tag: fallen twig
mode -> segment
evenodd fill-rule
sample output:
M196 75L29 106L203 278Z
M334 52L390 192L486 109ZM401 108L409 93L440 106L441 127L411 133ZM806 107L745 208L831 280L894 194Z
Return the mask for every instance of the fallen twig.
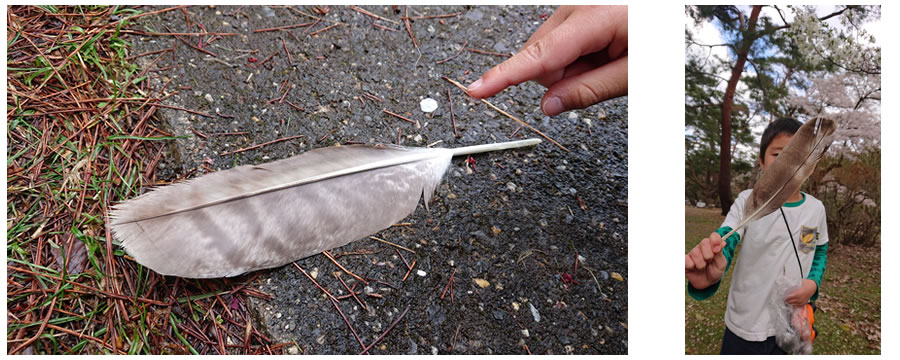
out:
M437 61L436 64L441 64L445 62L449 61L457 57L465 50L465 46L466 46L468 41L466 40L458 52L454 55L446 59Z
M409 21L408 12L408 6L405 7L406 14L407 15L403 17L403 22L407 30L409 35L413 42L416 49L420 48L419 47L418 43L412 31L411 25Z
M378 28L384 30L395 32L399 32L400 30L389 28L376 23L372 23L373 27Z
M302 137L305 135L297 135L295 136L287 137L275 140L245 148L239 149L234 151L226 152L219 155L224 156L232 154L250 150L275 143L293 139Z
M377 338L361 352L358 354L360 355L365 353L373 347L391 331L407 313L410 307L407 307L389 327Z
M449 104L451 117L451 121L453 129L454 135L457 139L461 137L462 136L458 133L457 128L455 121L455 117L453 109L453 104L449 89L447 89L447 93Z
M401 249L408 251L414 254L416 252L412 250L397 244L384 240L373 236L369 236L369 238Z
M285 101L287 104L293 108L302 112L305 112L305 110L294 104L289 101Z
M368 306L361 301L356 295L356 292L355 292L348 286L346 284L342 279L337 273L333 273L335 277L339 278L338 279L341 283L347 290L352 298L353 298L358 302L360 306L367 310L368 310Z
M309 274L298 265L297 266L296 262L292 262L293 265L299 270L318 288L324 293L332 300L337 303L337 299L332 295L325 289L318 284Z
M334 24L329 26L311 33L310 32L309 36L314 36L318 34L329 30L342 24Z
M286 46L286 43L283 37L281 39L284 50L288 57L290 67L291 66L293 66L292 56L291 55Z
M466 50L471 52L483 54L496 56L503 57L511 57L511 55L507 54L500 53L483 50L472 48L466 48Z
M350 329L356 339L360 345L363 349L362 353L366 353L368 350L360 338L355 330L350 323L346 316L339 307L337 300L332 299L332 303L344 320L346 324Z
M355 278L368 286L368 282L363 279L349 270L345 268L333 257L331 255L328 251L323 251L323 254L327 257L336 265L342 270Z
M251 67L255 69L258 68L267 62L271 59L276 55L282 51L282 49L279 49L273 53L266 58L262 61L255 65L256 66L251 65Z
M402 282L406 282L405 281L408 277L414 267L415 267L416 263L417 260L415 258L413 262L409 267L408 270L402 280Z
M352 5L349 8L360 13L374 18L380 20L388 22L395 24L400 25L400 22L382 17L368 11Z
M551 138L525 122L510 114L497 107L486 100L482 99L479 100L493 109L523 125L562 149L567 152L571 151ZM442 78L458 87L463 90L468 94L468 89L461 84L443 75Z
M445 287L440 298L442 300L443 300L447 292L451 287L454 277L456 270L456 268L454 268ZM451 291L451 295L452 297L452 293Z
M313 25L317 22L308 22L310 23L306 23L291 25L276 27L262 29L258 29L253 31L254 33L265 32L275 31L282 30L297 28L302 27L306 27L312 25Z
M396 117L403 120L413 124L416 124L416 122L400 115L389 111L385 109L383 109L383 112Z

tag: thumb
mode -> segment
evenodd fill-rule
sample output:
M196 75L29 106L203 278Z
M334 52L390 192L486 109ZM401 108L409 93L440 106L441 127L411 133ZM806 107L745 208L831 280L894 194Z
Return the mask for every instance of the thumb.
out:
M584 108L602 101L621 96L627 95L628 83L628 72L627 55L603 66L576 76L565 78L552 85L548 90L541 103L542 110L548 116L554 116L568 110Z
M720 239L719 241L714 242L713 247L713 252L718 253L720 253L725 246L725 242Z
M709 238L711 242L711 248L714 253L720 253L722 250L726 245L726 243L717 232L712 232L714 233L711 233Z

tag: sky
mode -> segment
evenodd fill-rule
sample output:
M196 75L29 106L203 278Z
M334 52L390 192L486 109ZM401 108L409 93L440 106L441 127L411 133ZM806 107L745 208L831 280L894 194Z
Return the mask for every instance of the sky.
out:
M695 27L693 19L688 15L684 15L686 29L693 35L696 42L700 44L722 44L726 42L720 30L712 22L704 22ZM727 47L711 47L689 46L686 51L711 57L731 58ZM870 21L862 26L866 31L875 37L875 45L881 46L882 21ZM757 140L758 140L767 122L758 115L751 120L751 127ZM781 17L773 7L767 6L761 10L760 17L768 16L777 24L783 24ZM816 6L816 13L820 18L837 10L839 6L827 5ZM785 19L789 22L793 21L794 13L785 6L779 6ZM830 26L841 27L840 17L834 17L826 21ZM752 6L737 6L747 17L751 13ZM725 69L717 75L728 80L730 76L730 69ZM746 74L755 74L753 67L746 63L744 70ZM743 151L753 151L751 147L741 146L737 149ZM738 82L738 91L746 89L744 83ZM719 86L723 92L727 84L723 80ZM686 129L686 133L690 133L690 130ZM745 95L744 100L748 100Z

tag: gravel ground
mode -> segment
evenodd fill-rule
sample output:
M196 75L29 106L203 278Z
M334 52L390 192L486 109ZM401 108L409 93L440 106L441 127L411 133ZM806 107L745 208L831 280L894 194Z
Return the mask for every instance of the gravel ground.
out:
M571 149L567 153L546 141L536 147L474 156L472 166L463 158L455 158L427 211L422 205L399 225L374 235L415 251L411 253L368 238L331 251L343 266L371 281L368 288L345 274L344 281L379 297L360 295L368 310L349 298L339 305L365 345L372 343L406 310L405 315L370 352L381 354L517 354L524 353L627 354L627 97L550 118L542 115L538 105L544 90L539 84L529 83L508 89L490 100ZM537 136L440 79L442 75L467 84L505 57L460 50L464 47L506 54L516 51L553 11L551 6L467 7L418 6L409 8L409 17L461 12L460 16L411 20L411 28L419 45L417 50L403 25L375 19L346 7L331 6L324 19L313 26L264 33L252 30L312 22L314 7L198 7L145 17L139 27L158 32L187 32L206 31L238 34L210 41L212 35L203 36L205 54L167 36L137 37L135 54L177 46L175 54L165 53L153 66L168 94L177 91L165 103L211 115L206 117L177 110L161 109L166 131L185 138L174 141L158 172L163 179L197 176L212 170L282 159L311 149L349 142L398 143L402 145L455 147ZM249 304L256 315L255 326L276 342L296 342L286 352L324 354L359 353L362 348L331 301L292 265L261 272L257 286L274 297L270 300L254 299ZM333 274L340 270L324 256L316 255L296 262L336 296L348 294ZM399 21L402 16L389 6L361 7L381 17ZM219 155L237 149L297 135L303 136L235 154ZM436 99L438 109L429 115L420 110L421 99ZM449 111L448 88L460 137L454 137ZM382 108L415 120L416 125L383 113ZM138 58L141 64L149 67L157 55ZM398 254L415 265L405 282L407 267ZM440 299L453 271L453 289ZM195 45L200 37L185 37Z

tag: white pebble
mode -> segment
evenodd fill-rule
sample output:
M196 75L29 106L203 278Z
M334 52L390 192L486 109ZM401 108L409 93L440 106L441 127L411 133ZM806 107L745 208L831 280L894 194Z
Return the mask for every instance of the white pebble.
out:
M422 277L426 276L427 273L426 272L422 270L418 270L417 273L418 276Z
M427 99L423 99L420 103L420 107L422 111L426 113L430 113L436 110L438 106L437 101L431 98L425 98Z
M541 318L541 317L538 311L531 302L530 304L529 302L529 306L535 322L540 322Z

